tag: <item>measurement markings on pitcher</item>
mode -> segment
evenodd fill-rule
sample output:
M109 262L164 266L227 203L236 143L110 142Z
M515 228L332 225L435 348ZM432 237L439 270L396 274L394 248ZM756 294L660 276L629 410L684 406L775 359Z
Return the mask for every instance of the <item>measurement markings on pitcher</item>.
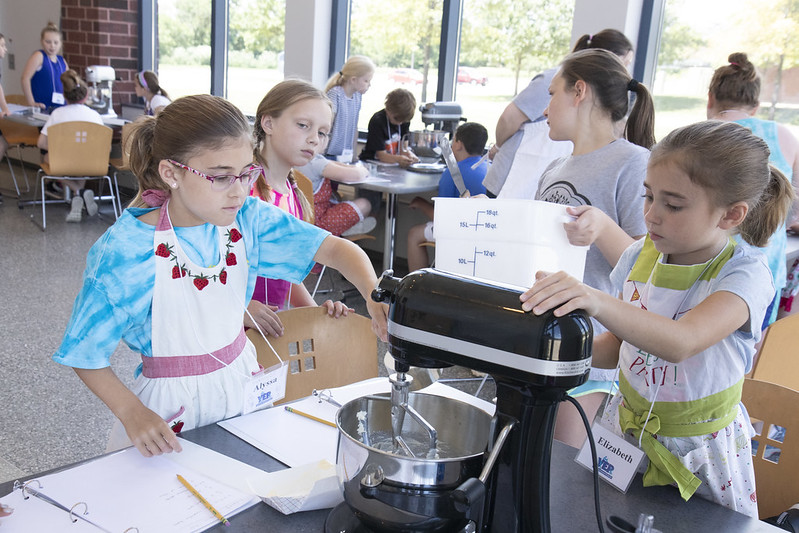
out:
M496 229L497 226L495 222L481 222L480 220L481 214L490 217L495 217L499 215L498 210L487 210L483 211L477 211L475 214L475 219L474 224L466 221L462 221L459 223L459 227L464 228L469 228L474 227L475 232L479 229L487 229L491 230Z
M458 263L465 265L472 264L472 271L471 275L476 276L478 257L484 257L493 258L496 256L496 252L492 250L479 250L475 247L472 259L462 258L458 258Z

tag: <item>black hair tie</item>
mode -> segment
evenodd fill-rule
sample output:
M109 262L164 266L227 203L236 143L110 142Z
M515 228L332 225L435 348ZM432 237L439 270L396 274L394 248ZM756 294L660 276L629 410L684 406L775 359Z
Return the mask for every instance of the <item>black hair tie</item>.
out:
M627 85L627 90L630 91L634 92L636 91L639 84L639 82L633 78L631 78Z

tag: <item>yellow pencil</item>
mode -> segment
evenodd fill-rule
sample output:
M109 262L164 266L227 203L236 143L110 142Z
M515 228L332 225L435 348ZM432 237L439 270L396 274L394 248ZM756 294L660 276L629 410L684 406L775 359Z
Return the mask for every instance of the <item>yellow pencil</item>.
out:
M287 411L310 419L332 427L337 427L335 423L323 419L296 409L286 406L285 409Z
M218 511L184 478L179 474L177 475L178 480L210 511L214 514L213 515L223 523L228 526L230 525L229 521Z

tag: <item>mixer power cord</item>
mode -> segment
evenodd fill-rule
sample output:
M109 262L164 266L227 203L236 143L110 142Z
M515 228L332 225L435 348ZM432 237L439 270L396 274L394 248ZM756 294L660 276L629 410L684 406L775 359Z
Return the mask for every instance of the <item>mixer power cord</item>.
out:
M565 399L574 405L578 411L582 419L587 432L588 438L590 445L593 466L595 467L592 469L593 475L595 509L596 517L600 533L604 533L604 530L600 506L599 493L599 475L597 469L598 458L595 444L589 421L583 409L577 400L567 394Z

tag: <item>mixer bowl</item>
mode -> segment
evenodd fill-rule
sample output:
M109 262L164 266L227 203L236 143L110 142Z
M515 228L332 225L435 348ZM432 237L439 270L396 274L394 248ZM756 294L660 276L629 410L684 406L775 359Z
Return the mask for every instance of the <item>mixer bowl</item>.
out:
M402 139L407 142L408 147L421 159L428 162L439 159L440 153L435 151L442 139L448 137L448 132L440 130L420 130L408 132Z
M417 443L418 458L393 451L391 444L391 404L388 395L367 396L353 400L340 408L336 420L339 431L337 471L345 500L359 520L369 527L382 531L453 531L463 527L467 521L452 509L449 494L468 478L479 476L490 435L491 416L481 409L460 401L428 394L410 393L408 403L438 431L438 457L429 459L425 457L427 433L409 416L405 416L402 434L407 441Z

